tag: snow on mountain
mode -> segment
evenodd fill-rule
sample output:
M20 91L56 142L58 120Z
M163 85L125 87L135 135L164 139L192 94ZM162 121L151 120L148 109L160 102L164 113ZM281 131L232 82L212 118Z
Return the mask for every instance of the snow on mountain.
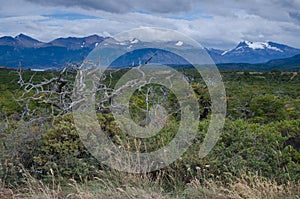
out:
M179 41L174 45L179 46L183 46L184 43L181 41Z
M139 42L139 40L135 38L130 41L131 44L135 44Z
M293 56L297 54L300 54L300 49L293 48L289 46L272 42L261 42L241 41L235 48L227 50L220 54L222 56L216 55L216 59L218 63L234 62L232 63L260 63L268 61L272 59L285 58ZM216 54L212 53L210 54L213 56Z
M276 47L272 46L267 42L266 43L264 42L258 42L244 41L244 42L247 46L248 47L254 50L259 49L267 49L274 50L278 51L283 52L283 51Z
M221 55L224 55L232 51L243 50L243 48L248 48L254 50L262 49L262 50L266 49L271 50L282 52L284 51L280 49L274 46L273 46L268 42L256 42L246 41L242 41L244 42L240 42L239 45L235 48L224 51Z
M222 56L226 54L232 50L230 49L231 50L227 50L225 51L221 54Z

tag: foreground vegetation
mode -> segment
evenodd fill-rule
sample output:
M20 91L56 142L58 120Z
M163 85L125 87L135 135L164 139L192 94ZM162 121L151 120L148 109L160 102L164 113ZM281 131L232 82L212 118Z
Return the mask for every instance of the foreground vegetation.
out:
M81 143L75 127L71 113L57 114L51 104L41 103L44 96L40 96L36 100L26 101L20 99L25 90L17 83L19 79L16 70L0 69L0 135L1 139L0 190L0 198L140 198L299 198L300 192L300 82L300 75L296 73L286 73L277 71L260 73L256 72L223 72L222 74L226 89L228 106L227 119L221 136L217 144L205 158L199 160L198 153L209 123L210 109L210 101L207 89L200 77L196 75L195 71L189 70L182 71L188 76L195 92L200 106L201 119L197 136L193 144L182 157L167 167L158 171L140 174L129 174L116 171L98 162ZM117 125L111 113L107 112L97 112L99 123L113 141L127 150L152 151L163 146L172 139L178 127L178 113L173 111L166 125L158 135L144 140L133 139L124 134ZM132 118L138 122L146 117L139 110L145 107L145 99L141 92L136 92L131 99ZM58 72L40 72L24 71L24 81L30 81L33 73L32 82L41 82L45 78L57 77ZM179 105L171 91L167 93L169 97L156 99L170 108L170 112ZM114 74L113 82L117 80L124 70ZM69 80L73 81L74 73L70 72ZM29 95L36 95L33 90ZM27 107L24 112L25 103Z

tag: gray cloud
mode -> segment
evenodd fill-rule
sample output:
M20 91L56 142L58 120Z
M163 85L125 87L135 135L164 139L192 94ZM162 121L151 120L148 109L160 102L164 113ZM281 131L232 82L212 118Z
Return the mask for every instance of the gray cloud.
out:
M181 32L197 40L203 45L207 47L224 48L224 49L234 47L240 40L265 41L270 40L300 48L300 42L299 38L300 32L300 0L272 0L268 1L260 0L247 1L229 0L223 1L219 0L201 1L192 0L180 1L169 0L161 1L155 0L147 2L144 0L129 0L125 1L121 0L110 1L88 0L84 1L74 0L55 0L51 1L41 0L11 0L1 3L0 22L0 36L7 35L15 35L21 32L28 34L44 41L48 41L56 37L75 36L84 36L92 34L113 35L134 28L145 26L153 26L173 29ZM78 19L71 21L61 17L61 13L66 14L76 14L90 16L83 19Z
M293 12L289 12L289 16L293 19L299 24L300 24L300 12L295 12L297 11Z
M254 0L249 1L237 0L227 0L222 3L218 0L213 0L209 1L202 2L199 4L209 12L215 15L223 15L227 16L231 13L237 12L241 10L248 14L252 15L256 15L267 19L279 21L286 21L290 20L289 12L296 11L300 10L300 1L298 0Z
M187 0L183 1L179 0L150 0L152 1L146 0L109 0L105 1L93 0L83 0L85 1L79 0L27 0L27 1L43 5L59 6L72 7L79 7L89 9L102 10L107 12L118 13L124 13L134 11L146 11L160 13L175 13L180 12L187 11L191 10L198 1L196 0Z
M164 14L173 13L179 13L191 11L200 6L205 11L212 15L228 16L242 10L249 14L257 15L267 19L283 21L284 20L288 20L292 17L289 13L297 12L300 8L300 0L254 0L250 1L236 0L212 0L208 1L190 0L150 0L112 0L108 1L90 0L26 0L26 1L42 5L51 6L78 7L91 10L100 10L113 13L126 13L136 11L143 11Z

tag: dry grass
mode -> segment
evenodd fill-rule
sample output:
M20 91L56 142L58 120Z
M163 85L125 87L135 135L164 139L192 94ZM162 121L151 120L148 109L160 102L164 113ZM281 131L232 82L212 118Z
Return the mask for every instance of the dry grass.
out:
M12 198L17 199L29 198L36 199L63 199L67 198L74 199L121 199L125 198L158 199L163 199L167 198L163 192L159 188L159 186L146 175L120 174L121 173L107 172L103 173L103 178L96 178L92 181L82 180L78 182L73 179L70 179L68 184L63 186L58 183L52 170L50 170L52 177L52 182L48 184L43 183L43 182L32 177L27 171L23 170L23 179L24 185L21 187L16 187L13 189L7 189L0 181L0 199L8 199Z
M278 185L277 181L270 180L255 174L248 173L246 176L246 174L232 182L228 184L224 184L223 182L217 182L210 180L206 180L202 185L198 179L194 179L188 186L186 191L186 195L190 198L218 198L247 199L258 199L289 198L300 198L300 184L295 184L289 183L282 185Z
M118 179L110 179L114 176L108 176L105 178L96 178L92 181L77 182L71 179L67 186L61 187L60 184L55 181L54 175L51 183L47 185L29 175L30 174L24 171L24 180L25 186L21 188L9 189L0 184L0 199L7 199L11 198L20 199L26 198L41 199L61 199L65 198L78 199L121 199L125 198L132 199L158 199L181 198L188 198L195 199L199 198L218 199L225 199L229 198L234 199L246 199L291 198L300 199L300 188L299 184L293 184L289 183L284 185L278 185L275 181L269 180L256 174L246 174L233 182L226 184L220 181L206 180L202 183L196 178L186 185L185 190L174 195L174 193L166 193L160 186L159 181L152 181L148 176L125 174Z

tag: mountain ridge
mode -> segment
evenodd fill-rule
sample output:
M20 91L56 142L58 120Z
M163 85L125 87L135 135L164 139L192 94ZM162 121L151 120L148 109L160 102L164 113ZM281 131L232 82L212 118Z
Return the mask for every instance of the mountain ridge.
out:
M294 48L287 45L277 43L269 41L267 42L260 42L244 41L240 41L236 47L225 51L217 55L219 56L212 57L216 63L253 63L251 64L259 63L263 63L273 59L286 58L291 57L295 55L300 54L300 49Z
M101 42L106 38L96 35L92 35L85 37L71 37L63 38L63 37L55 39L49 42L42 42L31 37L21 33L15 37L7 36L0 37L0 66L6 66L15 68L19 66L21 62L23 68L48 69L55 69L63 67L68 64L73 63L80 63L97 44Z
M95 34L84 37L60 37L48 42L43 42L22 33L14 37L8 36L0 37L0 66L18 67L20 61L25 68L57 68L62 67L69 63L80 62L87 56L92 49L107 38L99 36ZM239 65L243 63L252 64L257 64L262 63L270 67L274 65L270 60L285 59L300 54L300 49L294 48L287 45L276 43L271 41L265 42L254 42L245 40L240 42L233 49L224 50L209 48L204 48L216 64L227 64L234 63ZM134 45L142 45L144 42L137 39L133 39L127 42L115 43L114 45L126 46L127 44L129 49ZM174 45L178 47L186 47L183 41L170 42L165 45ZM122 63L132 63L132 61L123 60ZM132 58L135 56L130 56L127 58ZM174 57L174 61L179 58ZM168 58L172 59L171 54ZM160 61L158 57L157 61Z

